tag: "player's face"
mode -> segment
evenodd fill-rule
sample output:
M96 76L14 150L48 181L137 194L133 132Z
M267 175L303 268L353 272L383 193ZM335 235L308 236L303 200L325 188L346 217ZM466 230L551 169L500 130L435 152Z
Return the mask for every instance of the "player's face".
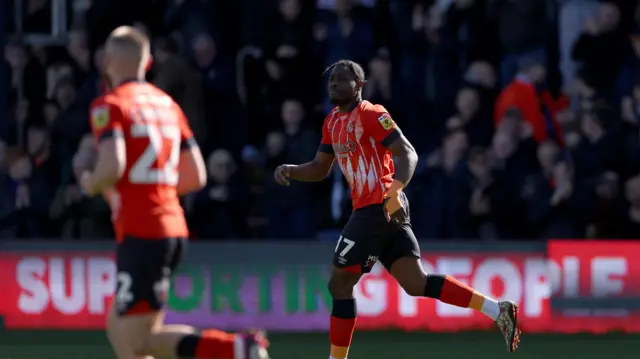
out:
M354 99L357 93L357 82L353 74L349 68L345 66L337 65L332 71L329 78L328 85L329 100L334 105L348 104Z

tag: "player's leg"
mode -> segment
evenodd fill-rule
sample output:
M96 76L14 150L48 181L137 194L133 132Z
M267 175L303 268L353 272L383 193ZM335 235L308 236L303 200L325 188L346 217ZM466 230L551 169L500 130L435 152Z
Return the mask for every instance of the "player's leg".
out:
M162 312L157 312L123 316L115 315L110 321L108 333L110 341L119 359L137 359L168 358L178 357L183 358L220 359L251 358L241 351L245 350L243 334L232 334L216 330L207 330L201 331L185 325L163 325L164 316Z
M394 238L385 249L380 260L408 295L433 298L454 306L474 309L483 313L494 320L504 335L509 351L514 351L517 347L519 340L520 330L518 326L518 309L515 303L507 301L499 302L494 299L479 292L450 276L442 274L427 274L424 270L421 263L419 245L409 224L405 224L398 229Z
M153 359L152 356L139 355L135 353L134 347L127 336L126 327L121 327L120 322L118 319L114 306L112 306L107 317L106 329L107 337L118 359Z
M139 334L145 330L140 330L138 323L128 321L123 319L121 314L128 311L138 302L134 295L133 289L138 285L139 281L136 279L135 286L132 278L137 277L137 271L136 256L140 255L139 250L136 251L134 246L129 241L126 243L119 243L116 254L117 262L117 286L114 300L107 316L106 329L108 339L116 355L120 359L153 359L153 357L139 352L137 349L141 345L139 343L144 340L144 335Z
M328 284L328 288L332 298L332 308L330 320L330 359L343 359L347 358L352 338L356 323L357 313L357 309L355 299L353 295L353 289L361 277L361 273L351 271L336 267L334 267Z
M265 348L266 344L262 333L231 334L215 330L198 330L187 326L179 325L163 326L164 318L162 310L169 286L169 276L177 264L186 243L184 239L150 240L141 240L127 237L120 246L118 253L118 286L114 303L114 314L110 319L110 336L116 340L121 348L116 352L127 356L121 359L133 358L131 353L136 356L149 355L158 358L178 357L208 359L268 359Z
M250 354L250 348L259 351L263 347L247 345L257 336L253 334L234 334L214 329L200 330L184 325L164 325L164 313L160 313L155 319L154 325L148 337L145 351L158 358L170 358L175 357L184 358L221 359L244 358L267 358L266 353Z
M381 206L370 206L355 211L344 228L336 246L333 261L334 266L328 286L329 291L332 297L332 309L330 321L330 340L331 344L330 359L343 359L347 358L348 353L356 323L357 313L356 304L353 294L353 289L363 274L369 272L375 263L380 252L384 245L385 237L381 235L381 228L387 225Z

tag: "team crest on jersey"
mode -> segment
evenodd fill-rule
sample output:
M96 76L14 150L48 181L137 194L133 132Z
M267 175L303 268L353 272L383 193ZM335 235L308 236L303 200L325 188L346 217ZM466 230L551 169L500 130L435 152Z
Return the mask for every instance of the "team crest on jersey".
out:
M393 126L393 121L388 113L384 113L377 119L385 130L390 130Z
M351 121L347 126L347 131L349 132L353 132L354 128L354 125Z
M107 126L109 122L109 110L107 106L100 106L93 109L91 115L91 123L95 130L100 130Z

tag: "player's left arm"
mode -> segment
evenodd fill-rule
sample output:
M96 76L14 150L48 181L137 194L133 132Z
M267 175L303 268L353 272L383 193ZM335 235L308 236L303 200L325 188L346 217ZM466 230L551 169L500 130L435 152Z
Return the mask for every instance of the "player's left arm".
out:
M395 176L394 181L389 191L391 193L396 193L406 187L412 178L415 171L418 160L418 156L412 144L408 141L390 115L383 106L376 106L376 110L372 113L375 119L370 121L371 131L375 140L390 150L396 158L395 165Z
M123 131L122 122L122 111L117 105L106 103L92 106L91 113L91 128L97 143L98 150L96 163L93 172L85 172L82 177L81 184L85 193L90 196L94 196L115 185L125 171L126 165L126 148Z
M178 195L182 196L202 189L206 184L207 176L205 163L202 154L186 119L182 113L180 115L181 119L180 123L181 139L180 157L178 171L179 174L177 188Z

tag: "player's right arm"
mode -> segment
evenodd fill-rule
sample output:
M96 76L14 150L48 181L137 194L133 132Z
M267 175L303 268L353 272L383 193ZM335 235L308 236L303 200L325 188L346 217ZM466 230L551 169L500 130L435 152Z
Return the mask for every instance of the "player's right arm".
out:
M320 151L318 151L312 161L299 165L290 165L286 164L277 167L274 176L278 184L283 185L289 185L289 179L292 179L303 182L317 182L326 178L330 171L335 157L331 154Z
M185 195L202 189L206 184L206 168L202 154L183 114L181 114L180 128L181 134L181 147L179 164L178 169L179 174L178 178L177 191L179 196Z
M277 183L281 185L289 185L289 179L292 179L303 182L317 182L322 180L328 176L334 161L335 156L328 129L325 122L323 127L321 144L313 160L309 162L299 165L292 165L286 164L277 167L274 173L274 177Z
M91 107L91 129L98 146L98 156L94 170L91 172L86 172L82 175L81 184L86 194L92 196L97 194L115 185L125 171L126 163L126 148L124 138L122 122L122 110L117 104L104 101L95 101Z

